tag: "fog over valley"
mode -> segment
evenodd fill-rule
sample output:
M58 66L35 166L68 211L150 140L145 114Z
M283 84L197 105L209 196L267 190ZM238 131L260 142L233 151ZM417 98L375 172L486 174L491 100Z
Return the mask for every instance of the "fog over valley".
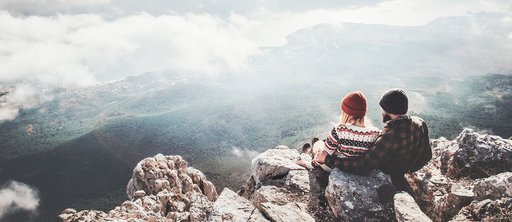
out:
M0 221L49 221L65 208L108 210L126 199L125 189L133 168L141 159L157 154L180 155L192 166L204 172L220 192L225 187L237 190L248 177L252 159L260 153L281 144L298 148L313 137L323 138L339 119L341 99L347 92L361 90L368 99L368 121L379 129L383 126L378 102L383 92L391 88L403 88L409 96L409 112L426 120L432 138L445 137L452 140L466 127L508 138L512 136L512 26L512 3L505 1L431 1L379 0L334 2L330 1L250 1L174 1L152 0L144 4L134 1L103 0L87 1L23 1L0 0L0 186Z

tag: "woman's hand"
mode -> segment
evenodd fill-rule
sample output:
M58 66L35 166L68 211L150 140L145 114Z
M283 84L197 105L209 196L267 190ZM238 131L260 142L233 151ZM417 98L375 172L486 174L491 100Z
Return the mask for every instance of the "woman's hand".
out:
M300 159L295 162L296 164L305 168L307 168L306 160L305 162L303 159Z
M325 160L325 159L328 154L327 152L323 150L319 150L316 154L315 157L314 161L315 161L320 164L324 164Z

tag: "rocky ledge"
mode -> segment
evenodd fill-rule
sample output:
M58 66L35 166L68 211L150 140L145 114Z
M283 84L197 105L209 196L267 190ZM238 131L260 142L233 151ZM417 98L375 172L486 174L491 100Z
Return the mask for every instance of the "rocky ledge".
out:
M137 164L133 171L132 177L128 183L127 188L127 193L129 200L116 207L107 213L94 210L86 210L78 212L73 209L65 209L59 217L64 221L179 221L205 221L211 213L213 208L213 203L218 197L217 193L214 186L201 171L188 166L187 162L179 156L165 156L159 154L153 157L146 158Z
M433 221L508 221L512 220L512 175L511 171L512 167L512 141L498 136L479 134L470 129L465 129L455 140L449 141L443 138L432 140L433 158L425 167L415 173L406 176L413 190L413 195L421 208Z
M213 184L199 171L191 167L179 156L164 156L160 154L145 159L138 163L128 184L127 189L128 200L108 212L91 210L77 211L73 209L65 209L58 217L63 221L361 221L365 220L378 221L459 221L476 220L493 221L512 220L512 173L508 172L512 167L512 141L489 135L481 135L469 129L465 129L456 140L449 141L444 138L432 140L433 160L420 171L406 176L413 190L412 196L406 193L395 193L388 176L377 170L365 176L354 175L337 170L333 171L325 182L325 191L318 186L323 182L318 181L314 171L307 171L294 163L301 154L297 150L282 146L267 150L252 160L252 172L245 185L237 192L226 188L218 196Z

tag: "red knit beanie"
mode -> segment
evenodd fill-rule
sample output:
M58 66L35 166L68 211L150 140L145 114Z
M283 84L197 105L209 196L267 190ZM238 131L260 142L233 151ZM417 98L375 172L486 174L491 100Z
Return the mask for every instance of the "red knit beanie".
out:
M359 91L354 91L356 92L351 92L349 93L343 98L341 108L346 114L356 117L364 117L366 113L367 107L366 99L364 95Z

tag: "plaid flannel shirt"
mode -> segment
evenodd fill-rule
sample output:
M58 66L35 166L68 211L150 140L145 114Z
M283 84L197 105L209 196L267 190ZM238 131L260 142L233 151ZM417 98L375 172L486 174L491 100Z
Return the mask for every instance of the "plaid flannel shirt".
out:
M331 168L336 167L344 171L359 174L366 174L375 169L379 169L388 174L397 173L402 174L419 170L432 158L432 153L429 140L427 124L419 117L405 115L394 120L388 121L375 143L363 156L356 158L348 158L342 159L328 155L325 160L325 164Z

